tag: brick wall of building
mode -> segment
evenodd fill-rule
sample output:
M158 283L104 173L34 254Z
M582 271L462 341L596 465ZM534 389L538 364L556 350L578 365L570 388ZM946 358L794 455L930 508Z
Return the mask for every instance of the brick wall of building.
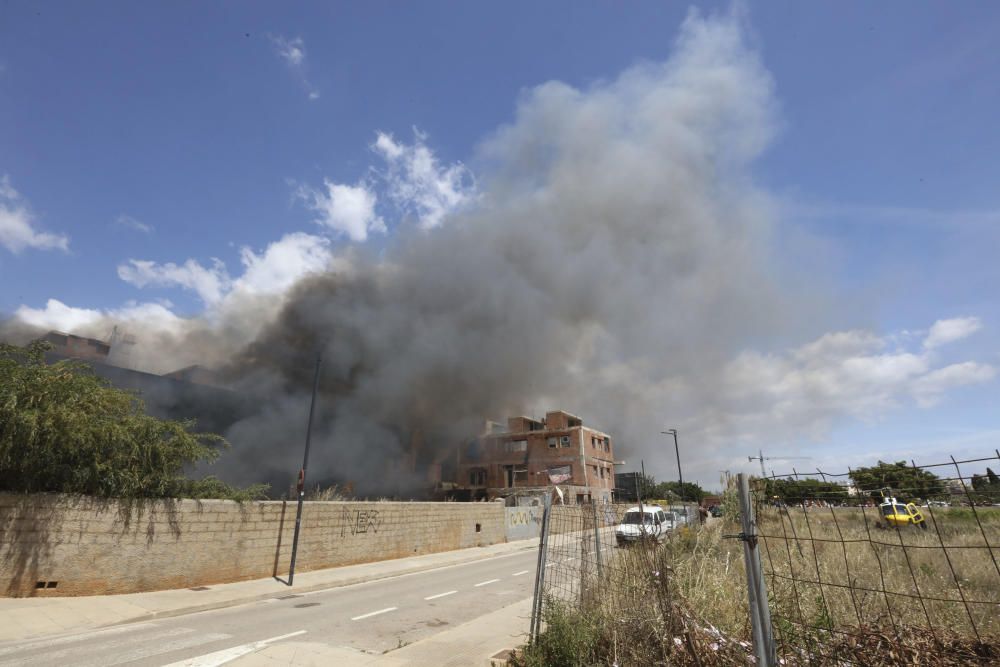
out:
M458 487L487 497L502 496L514 489L544 489L550 484L546 473L549 469L569 466L572 474L571 481L560 484L571 503L591 499L600 502L610 502L614 486L614 452L610 437L603 433L583 425L579 418L561 411L550 411L543 422L525 417L508 417L506 431L487 432L475 443L459 450L456 480Z
M68 596L135 592L215 584L287 574L297 503L277 501L244 503L216 500L118 501L42 494L29 496L0 494L0 590L7 596L59 595ZM505 510L497 503L306 502L304 509L296 572L493 544L505 541Z

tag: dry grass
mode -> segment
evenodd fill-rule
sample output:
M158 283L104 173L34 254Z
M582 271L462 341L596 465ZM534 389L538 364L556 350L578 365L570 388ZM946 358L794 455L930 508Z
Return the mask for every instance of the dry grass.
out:
M679 577L676 570L681 564L667 545L642 544L608 550L603 577L594 576L595 569L584 566L577 570L574 586L557 585L549 590L544 606L545 629L538 641L511 661L519 667L553 667L561 665L616 665L620 667L658 665L689 665L720 666L749 663L750 644L741 637L727 635L698 616L687 602L678 584L683 581L692 584L700 578L707 581L711 573L699 571L695 563L706 560L700 551L684 559L686 573ZM733 625L745 624L746 610L738 601L728 609ZM693 530L689 536L694 544L702 536ZM722 595L725 586L713 587ZM707 543L699 545L699 550L708 548ZM707 604L708 597L699 599Z
M861 627L875 628L897 638L917 627L933 638L957 636L1000 639L1000 573L992 557L1000 558L1000 548L994 547L992 556L986 542L1000 546L1000 514L991 510L981 511L982 529L968 510L940 510L928 517L928 530L908 526L898 529L877 529L877 510L814 508L805 513L801 508L782 511L767 508L758 517L762 557L772 600L772 613L777 631L793 637L808 628L839 630Z
M875 529L876 514L871 509L792 509L784 512L769 507L759 513L760 548L767 579L775 635L785 664L938 665L997 664L1000 660L1000 577L987 544L1000 545L1000 510L980 510L982 530L970 510L936 510L928 519L929 529ZM749 625L742 542L722 536L740 530L719 520L701 528L678 530L666 544L606 550L603 577L598 578L592 563L562 574L576 583L570 589L554 590L546 606L547 629L538 644L519 657L518 665L711 665L750 664ZM1000 547L992 550L1000 561Z

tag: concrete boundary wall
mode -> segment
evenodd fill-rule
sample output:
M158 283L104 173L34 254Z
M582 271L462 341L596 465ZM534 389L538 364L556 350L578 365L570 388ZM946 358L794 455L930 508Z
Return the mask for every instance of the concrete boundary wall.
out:
M0 593L7 596L70 596L135 592L192 587L274 576L287 577L296 509L295 501L236 502L219 500L113 500L44 494L32 495L0 494ZM366 502L306 502L296 568L298 572L506 542L505 507L495 503Z
M524 506L520 507L505 507L506 529L506 538L510 541L535 538L539 538L543 512L543 508L539 506Z

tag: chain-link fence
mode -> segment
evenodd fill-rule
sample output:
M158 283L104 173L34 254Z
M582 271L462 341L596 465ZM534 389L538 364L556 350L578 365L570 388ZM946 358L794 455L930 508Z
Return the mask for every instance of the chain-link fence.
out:
M531 635L537 638L543 619L548 625L547 639L559 634L600 632L602 636L590 642L613 656L613 662L619 665L681 664L726 665L747 659L750 643L727 639L715 628L697 622L685 605L680 591L672 583L671 553L665 547L673 541L695 533L700 518L695 505L663 506L637 504L595 504L548 507L544 513L536 585L536 598ZM600 662L599 656L574 657L573 664ZM573 620L585 618L584 624Z
M913 486L849 485L851 471L735 478L729 492L729 515L704 527L694 508L689 508L690 523L683 523L675 508L631 505L584 505L547 507L543 515L532 636L537 638L544 619L549 660L562 649L551 642L572 638L573 664L678 665L782 664L787 665L1000 665L1000 507L991 507L973 488L963 466L988 460L977 459L912 467ZM936 486L931 494L919 472L935 471Z
M912 485L851 487L850 493L834 484L820 484L813 490L800 483L801 473L753 480L753 501L756 511L756 533L768 595L777 655L788 663L821 664L995 664L1000 627L1000 509L984 506L970 489L970 478L962 474L962 465L996 459L978 459L921 466L912 465ZM937 476L936 485L958 491L953 502L927 498L928 487L919 472L952 470L950 475ZM838 475L817 470L813 478L828 482L849 479L850 471Z

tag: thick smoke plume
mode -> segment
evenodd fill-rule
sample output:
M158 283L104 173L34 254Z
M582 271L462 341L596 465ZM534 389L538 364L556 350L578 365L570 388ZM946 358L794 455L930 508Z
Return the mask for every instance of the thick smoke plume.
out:
M753 335L767 334L781 308L781 299L768 272L768 210L765 199L747 182L746 167L767 144L772 128L772 83L753 53L744 46L737 20L709 21L690 18L667 63L639 65L613 80L581 91L553 81L524 94L512 124L497 131L482 147L482 191L476 205L429 232L398 233L381 259L355 258L348 269L308 278L294 287L278 317L231 364L244 391L261 389L270 407L232 429L232 441L259 454L249 461L274 460L276 450L289 452L280 469L294 471L314 354L323 350L323 416L316 446L320 468L343 479L380 480L415 438L437 452L475 435L485 417L565 408L616 435L623 448L644 449L662 428L657 415L683 422L683 415L669 414L671 377L700 378L707 395L720 368Z
M658 450L665 425L694 430L686 410L699 403L712 404L723 366L752 338L766 336L781 318L784 300L771 269L769 201L748 180L748 166L768 144L773 128L772 80L746 44L737 18L708 20L692 15L684 24L668 61L635 66L613 80L578 89L553 81L524 92L513 120L482 143L476 164L478 197L431 231L404 224L377 258L357 249L341 252L335 268L299 281L280 298L252 295L231 299L199 319L164 318L140 331L136 361L169 370L194 362L222 366L232 385L255 405L255 412L228 430L234 449L215 472L236 481L287 481L299 465L315 356L322 350L324 363L311 469L313 478L356 482L361 493L393 492L401 467L396 463L415 441L428 461L478 432L485 418L565 408L615 436L621 455ZM83 328L102 332L110 323L101 319Z

